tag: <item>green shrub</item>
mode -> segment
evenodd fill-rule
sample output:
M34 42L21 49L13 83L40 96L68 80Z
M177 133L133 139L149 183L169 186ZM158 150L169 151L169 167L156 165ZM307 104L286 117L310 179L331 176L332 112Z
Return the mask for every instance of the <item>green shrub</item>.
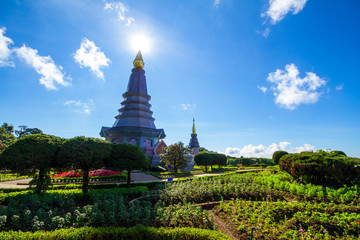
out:
M278 165L281 158L283 156L288 154L288 152L284 151L275 151L272 156L272 161L273 159L274 164Z
M60 240L64 239L75 240L85 239L90 240L99 240L97 239L110 240L114 239L121 240L126 240L130 239L135 240L151 240L155 239L160 240L179 240L183 239L192 240L210 240L214 239L223 240L231 240L231 238L217 231L204 229L188 228L189 227L181 228L158 228L139 226L128 228L116 228L112 227L104 228L96 228L88 227L64 229L57 230L48 232L44 231L30 232L12 231L0 233L0 239L13 240L35 240L39 239L46 240Z

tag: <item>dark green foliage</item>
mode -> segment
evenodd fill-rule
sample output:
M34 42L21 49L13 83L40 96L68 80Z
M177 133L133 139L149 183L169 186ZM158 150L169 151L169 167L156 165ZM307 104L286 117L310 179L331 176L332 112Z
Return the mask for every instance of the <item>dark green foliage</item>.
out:
M245 167L247 166L251 166L255 164L261 165L259 164L265 164L268 166L273 166L274 164L272 160L273 159L261 158L243 158L245 157L237 158L230 158L229 156L228 161L228 165L235 166L236 166L239 164L240 164Z
M161 163L165 165L165 167L169 168L174 170L176 173L178 169L183 168L187 166L187 160L185 156L186 152L186 150L183 143L181 142L177 142L179 143L171 144L170 146L163 148L164 154L161 154ZM170 165L172 167L167 167Z
M206 171L207 171L207 167L213 164L211 164L211 160L210 153L208 152L200 152L198 153L194 156L195 165L196 164L198 166L205 166Z
M140 147L136 145L132 144L124 143L116 144L112 145L111 155L107 163L107 167L111 169L118 170L127 170L128 172L127 183L127 187L130 187L131 175L131 170L138 170L149 167L149 161L144 153Z
M20 130L15 130L15 135L16 133L17 138L20 138L27 135L36 134L41 134L43 133L42 130L41 130L37 128L28 128L27 126L21 125L23 126L19 126Z
M196 154L194 158L195 163L199 166L205 166L207 172L207 167L210 166L212 167L214 165L222 166L226 166L227 164L227 159L226 155L217 153L215 152L201 152L197 154Z
M275 165L278 165L281 157L288 154L288 152L284 151L275 151L272 156L272 159Z
M0 153L8 146L17 139L16 138L13 134L14 134L14 128L13 126L6 123L2 123L4 124L0 127Z
M105 163L103 162L110 157L111 151L111 143L107 141L100 139L94 138L90 138L81 136L66 140L60 150L56 162L57 166L68 167L74 169L81 169L83 172L83 180L82 185L84 194L88 191L89 175L90 170L99 168L104 167Z
M324 192L324 199L326 199L326 191L325 187L329 186L338 187L344 184L349 185L353 185L359 183L360 170L359 163L359 159L353 158L349 158L343 155L339 155L336 153L331 153L321 150L314 152L305 152L285 155L281 160L279 164L281 170L287 172L296 180L323 186Z
M46 240L60 240L65 239L80 240L84 239L91 240L96 240L100 239L109 240L115 239L120 240L151 240L155 239L160 240L179 240L183 239L192 240L211 240L215 239L220 240L231 240L231 238L217 231L185 227L186 228L157 228L141 226L135 226L137 227L125 228L116 228L112 227L102 228L85 227L79 228L61 229L49 232L44 231L30 232L17 232L13 231L0 233L0 239L15 240L35 240L39 239Z
M46 189L50 182L49 171L54 165L55 158L64 140L61 138L49 135L41 134L34 134L32 135L25 136L16 141L5 149L0 156L0 165L2 168L6 167L18 172L26 174L32 174L35 176L30 184L35 185L35 191L39 193Z
M332 154L330 155L337 156L343 156L347 157L347 155L342 151L335 150L330 152Z

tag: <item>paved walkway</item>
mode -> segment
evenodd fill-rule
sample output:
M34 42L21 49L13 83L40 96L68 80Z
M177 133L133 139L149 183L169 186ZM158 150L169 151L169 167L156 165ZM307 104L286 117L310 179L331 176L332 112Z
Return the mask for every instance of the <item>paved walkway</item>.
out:
M159 179L149 174L146 174L138 172L134 172L132 173L131 174L131 178L132 182L156 182L167 181L167 179ZM4 182L0 182L0 188L27 188L28 184L31 179L23 179L19 180L9 181ZM213 176L218 175L223 173L225 172L220 172L218 173L209 173L190 176L188 177L198 177ZM245 169L241 170L235 170L235 172L254 171L260 171L263 169ZM173 178L174 181L178 178Z

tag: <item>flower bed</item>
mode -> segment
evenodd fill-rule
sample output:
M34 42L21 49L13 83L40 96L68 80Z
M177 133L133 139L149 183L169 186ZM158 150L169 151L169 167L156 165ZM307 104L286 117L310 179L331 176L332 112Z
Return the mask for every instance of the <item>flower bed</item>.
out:
M102 176L123 175L122 174L121 172L104 169L96 169L98 170L93 170L89 172L89 177ZM80 170L71 170L71 171L59 173L59 174L52 175L51 178L72 178L83 177L82 171Z
M115 181L125 181L127 177L126 173L103 169L99 169L97 170L93 170L89 172L89 182L96 183L94 182ZM54 183L78 183L82 182L82 177L83 175L81 170L71 170L73 171L64 172L57 174L51 176L51 182Z

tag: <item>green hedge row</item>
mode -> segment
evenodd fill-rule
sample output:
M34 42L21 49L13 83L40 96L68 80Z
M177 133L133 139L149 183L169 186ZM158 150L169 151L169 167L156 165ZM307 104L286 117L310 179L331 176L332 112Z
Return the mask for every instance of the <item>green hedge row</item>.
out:
M73 240L78 240L82 239L91 240L99 239L106 240L111 240L115 239L120 240L125 240L129 239L136 240L151 240L155 239L160 240L179 240L183 239L190 240L205 240L209 239L226 240L231 240L231 238L217 231L201 229L191 228L155 228L151 227L137 226L138 227L124 228L113 228L115 227L99 228L86 227L78 228L62 229L51 231L24 232L18 231L0 232L0 239L5 239L10 240L14 239L19 240L36 240L40 239L45 240L58 240L62 239Z

